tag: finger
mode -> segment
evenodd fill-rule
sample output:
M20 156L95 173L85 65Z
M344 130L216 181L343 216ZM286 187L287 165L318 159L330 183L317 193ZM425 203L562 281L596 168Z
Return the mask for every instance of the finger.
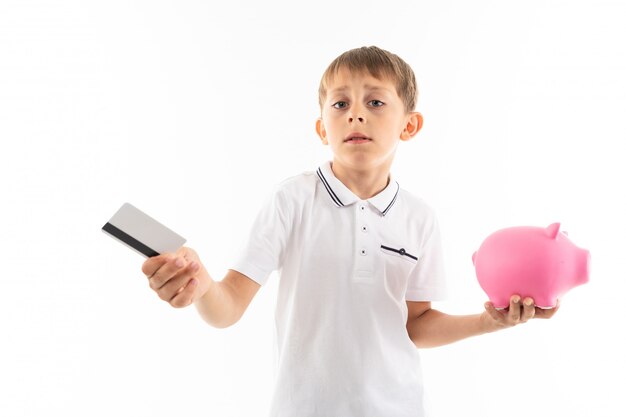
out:
M173 307L180 308L188 306L193 303L194 299L195 291L198 285L198 279L192 278L185 287L180 289L170 302Z
M492 302L486 302L484 306L488 314L496 321L502 321L503 316L502 315L495 307Z
M535 313L535 308L534 301L532 298L528 297L524 299L523 304L523 309L521 318L521 322L526 322L534 317L536 312Z
M190 277L177 276L170 279L160 288L155 290L161 300L169 302L182 290L188 281Z
M164 254L153 257L149 258L142 264L142 271L147 277L151 277L160 268L172 257Z
M184 258L178 257L170 256L170 258L157 270L149 277L150 281L150 287L155 290L159 290L161 288L171 279L184 268L186 264Z
M551 318L558 310L560 306L560 300L557 299L556 306L552 308L540 309L538 307L535 315L536 318L547 319Z
M175 252L175 255L184 258L186 262L191 262L198 259L197 253L192 249L184 246L180 248Z
M521 297L518 295L513 295L510 300L509 312L508 313L508 318L510 322L517 323L519 322L521 316L520 305Z
M197 263L192 263L176 273L175 275L171 277L159 288L155 289L160 298L165 301L171 302L176 295L179 294L186 285L193 277L193 276L198 269Z

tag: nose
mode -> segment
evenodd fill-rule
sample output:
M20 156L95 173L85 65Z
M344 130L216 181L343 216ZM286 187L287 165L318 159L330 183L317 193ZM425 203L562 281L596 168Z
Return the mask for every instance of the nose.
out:
M365 123L365 119L363 113L363 111L361 107L356 105L351 107L351 110L348 115L348 119L349 123L352 123L357 121L360 123Z

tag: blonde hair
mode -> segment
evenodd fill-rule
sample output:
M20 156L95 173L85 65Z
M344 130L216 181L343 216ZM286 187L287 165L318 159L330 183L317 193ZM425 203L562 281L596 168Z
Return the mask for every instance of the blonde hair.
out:
M326 96L328 87L339 70L344 68L353 73L361 73L365 72L378 79L388 79L395 83L397 93L404 103L406 112L410 112L415 109L418 93L414 72L408 64L398 56L375 46L369 46L352 49L341 54L328 66L321 79L318 93L320 109L322 109Z

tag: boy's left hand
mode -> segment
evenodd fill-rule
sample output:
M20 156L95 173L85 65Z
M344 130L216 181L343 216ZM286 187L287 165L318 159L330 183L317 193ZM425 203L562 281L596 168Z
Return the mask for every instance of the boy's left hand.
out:
M490 301L485 304L485 311L481 317L488 332L511 327L521 323L524 323L533 318L538 318L549 319L556 313L560 305L560 301L558 299L556 306L550 309L542 309L535 306L533 299L528 297L523 300L519 295L513 295L510 300L510 304L507 309L497 310Z

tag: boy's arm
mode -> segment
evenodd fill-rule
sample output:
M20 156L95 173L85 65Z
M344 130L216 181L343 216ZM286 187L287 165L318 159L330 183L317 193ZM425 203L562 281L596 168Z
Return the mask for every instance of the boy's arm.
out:
M149 280L149 285L158 295L161 299L178 308L195 304L201 316L206 322L215 327L223 328L234 324L240 319L258 290L260 285L246 276L234 270L229 270L224 279L217 282L212 279L201 262L196 252L189 248L183 247L174 254L164 254L149 259L142 265L142 270Z
M222 281L218 282L213 281L206 293L195 301L195 305L202 318L209 324L215 327L222 328L227 327L236 323L241 318L260 287L260 285L240 272L230 269Z
M522 300L517 294L510 298L510 307L506 310L496 310L490 302L485 303L485 310L482 314L468 315L449 315L433 309L430 302L407 302L408 310L407 331L410 338L417 347L422 348L441 346L455 342L469 337L492 332L524 323L533 318L551 318L558 309L558 303L555 308L547 310L536 308L532 299L528 298Z

